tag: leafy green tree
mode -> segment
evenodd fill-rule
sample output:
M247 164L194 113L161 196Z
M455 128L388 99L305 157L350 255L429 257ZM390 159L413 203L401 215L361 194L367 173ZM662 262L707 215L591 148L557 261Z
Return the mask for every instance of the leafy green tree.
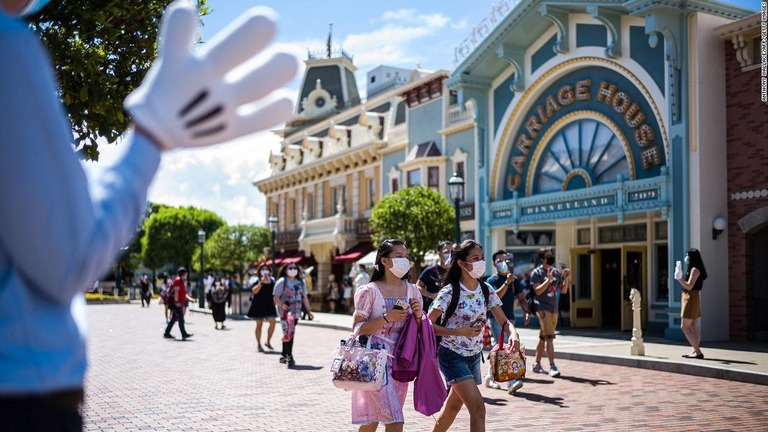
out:
M426 253L434 249L439 241L453 238L453 229L455 220L453 207L445 197L434 191L424 186L416 186L403 189L394 194L385 196L372 210L370 221L374 233L373 240L376 245L388 238L396 238L405 241L413 262L420 266Z
M201 228L206 231L206 236L211 236L221 227L225 225L224 221L212 211L196 209L192 207L183 208L163 207L149 217L145 227L145 233L142 239L142 260L148 268L156 269L167 264L184 265L190 265L194 253L198 245L198 232Z
M228 226L218 229L204 244L204 264L206 269L214 269L240 275L241 279L250 264L263 254L262 250L270 244L270 232L268 228L242 224L233 226ZM193 259L193 268L199 272L200 249L198 248Z
M127 127L130 120L122 105L124 98L140 84L156 55L156 43L158 27L162 13L171 0L147 0L140 2L124 0L59 0L31 18L31 24L41 35L51 54L60 89L59 95L67 109L75 137L75 145L86 159L98 160L97 138L103 137L110 143L114 143ZM201 17L211 12L206 5L207 0L196 0Z

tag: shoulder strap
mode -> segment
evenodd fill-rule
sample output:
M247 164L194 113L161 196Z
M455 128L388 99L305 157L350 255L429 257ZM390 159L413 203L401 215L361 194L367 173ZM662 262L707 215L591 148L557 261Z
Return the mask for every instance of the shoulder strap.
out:
M460 289L458 283L451 283L452 291L452 295L447 309L444 314L444 318L441 320L439 325L444 326L454 313L458 305L459 299L461 294Z
M489 293L490 295L489 289L489 285L488 283L484 281L480 281L481 288L484 298L486 306L486 310L488 308L489 300Z

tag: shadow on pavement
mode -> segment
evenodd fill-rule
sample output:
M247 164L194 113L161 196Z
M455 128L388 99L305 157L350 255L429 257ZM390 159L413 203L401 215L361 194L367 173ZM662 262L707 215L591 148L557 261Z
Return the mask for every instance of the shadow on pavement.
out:
M552 384L555 382L551 379L547 379L549 380L543 379L531 378L525 377L523 379L525 383L546 384Z
M568 408L568 406L564 404L564 399L561 397L548 397L546 396L518 391L512 395L515 397L522 398L532 402L544 403L556 406L562 408Z
M595 380L583 378L568 376L561 376L559 379L576 383L583 384L589 384L595 387L599 385L615 385L615 383L600 379Z
M707 357L698 360L716 362L727 365L734 364L738 364L757 365L757 363L756 362L746 361L732 360L715 358L707 358Z
M488 405L501 406L506 406L509 400L505 399L497 399L493 398L483 397L484 403Z
M310 371L323 369L325 367L321 366L303 365L295 365L291 367L290 368L290 369L295 370L310 370Z

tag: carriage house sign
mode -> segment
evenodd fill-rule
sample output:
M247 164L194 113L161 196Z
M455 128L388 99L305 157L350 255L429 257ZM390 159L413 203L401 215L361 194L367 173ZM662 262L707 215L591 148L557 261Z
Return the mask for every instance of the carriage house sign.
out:
M605 67L589 66L570 73L552 83L541 94L524 116L513 142L505 175L504 199L511 199L514 191L523 192L529 196L536 193L535 181L541 167L537 157L551 150L546 138L550 141L563 129L573 122L569 119L595 119L613 130L620 142L624 144L631 180L659 175L659 168L666 164L663 138L654 111L641 90L623 75ZM579 147L596 146L587 139ZM596 179L592 184L601 183Z

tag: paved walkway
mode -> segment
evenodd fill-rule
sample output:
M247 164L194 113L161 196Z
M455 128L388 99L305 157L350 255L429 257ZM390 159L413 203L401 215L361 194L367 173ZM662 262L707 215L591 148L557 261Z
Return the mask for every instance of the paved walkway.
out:
M706 358L701 360L683 358L682 354L688 354L691 350L687 343L676 342L657 337L644 337L645 356L631 356L631 334L627 332L614 332L592 329L586 330L562 328L555 341L556 358L633 367L699 376L725 379L736 381L768 385L768 343L764 342L741 343L737 342L723 342L703 343L702 348ZM315 313L315 321L302 321L302 324L340 330L350 330L352 320L350 315L323 313ZM533 359L538 341L538 328L517 327L528 356ZM548 365L545 357L543 366Z
M85 429L89 431L307 431L332 432L357 430L350 422L350 394L332 387L328 370L332 349L349 331L323 327L336 319L341 326L350 317L319 314L314 322L300 321L295 344L296 367L290 370L278 362L281 330L277 329L272 341L278 352L256 353L252 321L228 319L226 331L216 331L210 316L192 312L188 317L188 329L195 336L186 342L162 339L164 320L161 307L154 304L149 309L134 305L93 305L88 307L89 328L88 351L90 364L86 380ZM514 395L480 386L486 409L486 422L488 431L537 430L560 431L720 431L724 430L745 431L765 430L768 419L765 403L768 398L768 386L599 363L570 360L561 356L557 363L563 375L559 379L529 372L523 388ZM410 392L405 404L405 431L429 431L435 421L414 411ZM462 409L450 431L468 431L468 413ZM568 338L586 348L588 341L564 334L561 340L564 349Z

